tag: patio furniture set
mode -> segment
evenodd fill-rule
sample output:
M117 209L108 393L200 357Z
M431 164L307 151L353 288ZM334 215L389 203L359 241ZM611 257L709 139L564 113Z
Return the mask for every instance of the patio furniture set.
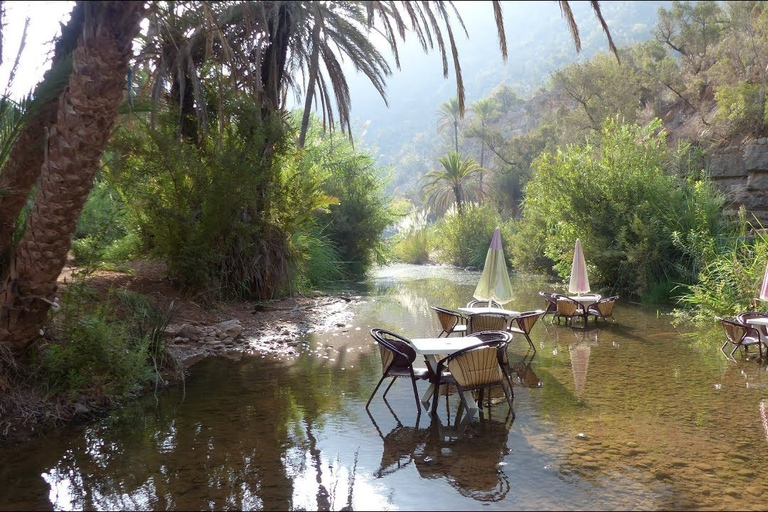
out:
M435 338L409 338L385 329L375 328L369 332L381 350L382 374L366 404L366 409L384 380L392 378L383 395L384 399L398 376L410 379L419 414L422 405L435 414L440 387L448 385L455 387L465 408L473 415L482 406L484 391L489 388L489 407L490 405L490 388L500 386L511 411L514 394L507 349L514 335L522 335L535 356L536 349L529 334L539 319L550 313L554 318L564 318L572 323L576 316L583 316L585 324L589 316L606 321L613 318L613 305L618 297L584 299L584 303L570 299L577 307L568 317L558 307L561 295L541 293L547 300L547 308L523 312L506 309L493 300L474 300L455 310L432 305L442 329ZM429 386L420 399L416 383L421 380L429 381ZM420 355L427 365L419 366L414 364ZM554 298L555 306L551 307L550 298Z

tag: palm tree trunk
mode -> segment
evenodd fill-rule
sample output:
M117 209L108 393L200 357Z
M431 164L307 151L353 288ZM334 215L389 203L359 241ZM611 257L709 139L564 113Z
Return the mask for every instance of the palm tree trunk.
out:
M30 106L30 116L12 149L7 162L0 172L0 222L0 276L4 276L7 269L7 260L10 256L11 240L16 220L27 201L28 196L38 177L44 160L47 129L55 122L58 109L59 97L67 83L67 78L72 68L66 58L73 50L77 42L77 35L82 29L84 8L79 3L72 11L69 22L55 46L51 69L45 73L43 80L35 89L33 102Z
M6 344L16 351L26 348L38 338L57 288L57 279L65 263L80 212L92 187L102 154L117 116L117 110L124 97L128 66L133 38L138 34L140 22L145 10L143 2L121 1L84 2L85 22L76 47L72 54L72 70L67 87L59 98L57 120L49 129L45 160L42 166L39 185L28 219L24 236L12 254L9 271L0 289L0 343Z
M310 68L308 74L309 77L306 92L305 104L302 119L298 144L299 148L303 148L305 143L310 117L312 100L314 96L314 91L319 65L319 61L320 31L321 25L316 22L312 34L312 51L310 59Z

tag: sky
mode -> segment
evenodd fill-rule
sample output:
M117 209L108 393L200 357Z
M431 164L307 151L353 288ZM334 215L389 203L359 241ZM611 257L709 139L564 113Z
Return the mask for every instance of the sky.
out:
M60 22L66 23L69 19L69 14L75 2L63 1L11 1L4 3L6 13L3 23L3 62L0 68L0 91L5 91L9 74L17 55L22 36L25 17L30 18L26 45L22 54L14 83L10 93L14 99L19 99L32 91L34 87L42 78L44 72L50 68L50 58L52 54L54 38L60 34Z

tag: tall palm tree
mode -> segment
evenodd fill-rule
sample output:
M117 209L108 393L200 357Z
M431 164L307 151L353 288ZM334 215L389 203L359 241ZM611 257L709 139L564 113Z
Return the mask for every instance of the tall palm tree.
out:
M472 112L475 120L480 126L479 132L480 138L480 167L485 168L484 154L486 135L485 129L488 122L495 110L495 103L490 97L476 101L471 107ZM482 204L483 200L483 193L484 189L483 184L483 180L484 174L481 174L479 178L480 183L479 188L480 193L479 200Z
M480 125L480 138L481 145L480 166L485 168L484 161L485 133L485 128L487 125L496 108L495 103L492 98L484 98L472 104L471 110L477 123Z
M145 8L143 2L122 1L118 2L97 1L82 3L83 22L66 25L62 31L62 39L68 40L76 34L76 45L71 54L71 72L66 86L59 96L55 120L48 128L44 161L23 237L13 252L0 292L0 342L17 351L25 348L39 337L39 329L45 323L49 307L54 298L57 279L64 265L79 215L92 186L93 179L125 93L126 78L133 40L138 33Z
M483 174L486 170L480 167L475 160L470 157L462 158L458 152L452 152L439 159L442 169L433 170L424 175L421 179L425 182L422 187L422 191L429 205L439 213L445 212L451 205L455 204L459 214L463 214L465 202L470 198L479 194L479 187L477 178Z
M454 150L457 154L459 152L458 145L458 130L462 115L458 100L457 98L451 98L450 100L441 104L438 110L439 117L437 128L438 132L441 132L449 128L453 128L454 140Z
M24 349L37 338L55 294L57 277L64 265L71 238L124 95L132 43L147 12L144 1L78 1L56 47L53 67L34 91L39 100L0 173L0 259L0 316L0 343L15 349ZM184 108L204 112L201 90L186 82L199 75L195 64L218 55L219 68L241 90L250 89L266 114L283 109L288 89L301 90L300 74L313 72L324 118L333 121L331 98L336 99L340 125L349 129L349 93L335 49L353 60L375 85L386 75L386 62L361 53L362 41L344 41L344 34L370 35L348 27L356 22L340 14L338 28L318 17L327 15L312 2L262 1L215 2L193 1L182 4L191 12L201 11L203 23L180 43L173 37L166 40L184 57L157 69L176 72L176 101ZM464 114L464 89L452 22L453 18L467 32L451 1L323 2L323 8L364 6L366 26L383 34L399 69L397 42L413 32L426 52L437 47L441 56L444 76L448 77L448 54L450 50L456 79L458 111ZM11 239L12 229L34 185L38 185L22 239L14 248ZM491 0L503 58L507 57L501 2ZM558 1L580 51L578 31L567 1ZM596 0L591 1L594 10L608 36L611 49L616 52ZM319 67L314 67L313 51L327 71L327 81L319 79ZM156 12L178 3L153 1L149 12ZM458 208L462 207L464 180L454 192ZM449 166L466 167L457 155L446 161ZM155 93L165 91L162 72ZM160 52L161 59L173 54Z

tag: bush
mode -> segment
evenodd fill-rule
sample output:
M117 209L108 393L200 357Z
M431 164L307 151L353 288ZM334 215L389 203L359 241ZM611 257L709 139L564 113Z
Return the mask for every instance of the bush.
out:
M466 207L462 216L455 212L450 212L436 225L436 237L439 250L437 257L440 262L447 263L463 267L468 266L479 268L483 267L491 239L496 228L502 225L501 219L497 212L490 206ZM505 246L505 256L509 254Z
M527 186L522 218L515 241L515 265L526 270L549 259L552 263L551 270L565 280L569 277L575 239L580 238L586 256L593 288L605 287L628 298L658 297L660 290L671 289L670 283L681 285L694 284L709 241L729 233L732 229L720 214L725 199L697 169L684 179L668 171L672 166L696 160L670 154L659 119L646 126L622 125L608 119L603 128L600 148L589 145L571 146L555 155L544 154L535 161L535 174ZM681 147L678 152L689 152L691 148Z
M125 331L125 326L108 320L103 310L98 309L64 322L55 335L55 341L41 348L38 357L37 375L45 382L50 393L65 393L71 398L84 394L93 397L102 397L111 401L117 401L138 391L147 383L151 381L154 373L148 362L148 344L146 339L135 340L129 337Z

